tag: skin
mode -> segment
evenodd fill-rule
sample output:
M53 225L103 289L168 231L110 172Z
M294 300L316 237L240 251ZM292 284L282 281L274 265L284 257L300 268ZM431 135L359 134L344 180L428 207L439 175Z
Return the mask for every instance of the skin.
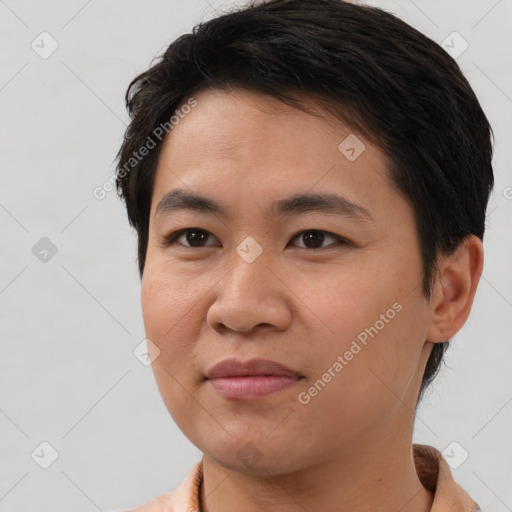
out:
M385 153L357 133L366 148L355 161L349 161L337 147L353 130L312 104L316 116L288 106L275 99L243 90L226 91L204 90L194 96L198 103L166 137L158 162L151 205L149 240L142 282L142 306L146 335L161 351L152 366L164 402L181 431L203 452L204 483L201 490L201 508L206 512L339 510L417 512L431 510L432 494L423 488L416 474L412 452L414 415L423 372L433 344L450 338L462 327L469 313L483 263L482 244L471 235L453 255L439 257L439 273L430 302L421 294L422 267L412 207L391 183ZM244 360L259 357L281 362L304 376L295 385L257 400L247 401L223 398L204 378L206 370L230 356ZM269 203L302 192L337 192L370 211L372 221L325 213L271 216ZM350 347L357 335L372 325L397 301L402 308L307 405L298 400ZM190 211L156 215L156 206L166 193L177 187L209 197L225 204L230 217ZM171 234L186 227L208 231L200 246L190 246L185 235L168 247L161 243ZM255 239L264 251L250 264L235 251L248 235ZM315 245L296 233L306 230L323 230L326 238ZM236 455L244 447L261 458L249 465ZM348 239L349 244L338 243L328 233Z

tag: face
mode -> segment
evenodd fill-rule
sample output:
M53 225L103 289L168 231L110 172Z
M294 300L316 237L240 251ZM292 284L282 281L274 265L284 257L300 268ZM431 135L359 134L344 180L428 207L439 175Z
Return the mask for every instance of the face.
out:
M247 91L225 92L206 90L194 96L198 104L175 125L163 145L158 164L151 204L149 239L142 283L142 307L147 338L161 351L152 366L163 399L176 424L203 453L225 467L245 471L270 471L276 474L339 459L360 447L384 443L393 433L409 431L428 351L425 343L430 311L421 291L422 267L412 207L392 185L384 152L340 122L327 121L319 106L315 116L288 106L275 99ZM259 377L231 379L205 379L215 364L233 358L243 362L258 358L284 364L296 377ZM206 197L210 203L186 200L192 194ZM260 462L251 467L247 456Z

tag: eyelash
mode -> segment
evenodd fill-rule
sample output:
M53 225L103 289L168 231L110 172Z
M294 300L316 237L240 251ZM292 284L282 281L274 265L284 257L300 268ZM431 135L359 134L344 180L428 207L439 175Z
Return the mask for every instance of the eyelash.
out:
M200 228L184 228L173 233L163 238L160 245L164 248L177 244L177 239L182 235L190 231L196 231L212 235L212 233ZM335 239L338 245L346 246L353 245L349 241L328 231L316 229L307 229L299 232L292 236L291 240L294 240L304 234L312 232L319 233L323 233ZM307 251L318 251L327 249L336 244L331 244L326 247L316 248L298 247ZM180 244L182 246L188 249L201 249L213 246L196 247Z

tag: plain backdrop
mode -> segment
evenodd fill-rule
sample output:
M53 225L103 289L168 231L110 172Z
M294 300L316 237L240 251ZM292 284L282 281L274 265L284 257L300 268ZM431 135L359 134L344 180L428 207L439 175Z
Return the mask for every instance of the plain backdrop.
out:
M239 3L208 0L76 0L68 1L0 0L0 155L1 180L0 191L0 510L4 512L114 511L134 507L177 487L201 455L174 424L161 399L151 371L133 353L145 337L140 307L140 283L136 262L136 238L127 221L126 212L114 190L98 201L91 192L110 178L128 118L123 105L126 85L183 32ZM512 2L508 0L406 0L369 2L393 12L440 44L448 41L490 121L496 137L494 165L496 185L488 208L484 270L470 318L454 339L443 371L419 408L414 441L452 450L463 463L453 471L456 480L478 501L484 511L512 511L512 338L512 162L510 149L512 108Z

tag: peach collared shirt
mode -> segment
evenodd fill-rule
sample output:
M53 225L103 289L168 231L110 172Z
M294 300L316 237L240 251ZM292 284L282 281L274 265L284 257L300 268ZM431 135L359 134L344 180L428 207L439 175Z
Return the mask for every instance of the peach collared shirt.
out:
M479 506L460 485L455 482L450 467L437 449L431 446L414 444L413 449L414 460L418 476L423 486L432 492L434 496L431 512L482 512ZM202 461L198 461L176 490L162 495L139 507L125 512L201 512L200 505L200 492L203 475L202 470Z

